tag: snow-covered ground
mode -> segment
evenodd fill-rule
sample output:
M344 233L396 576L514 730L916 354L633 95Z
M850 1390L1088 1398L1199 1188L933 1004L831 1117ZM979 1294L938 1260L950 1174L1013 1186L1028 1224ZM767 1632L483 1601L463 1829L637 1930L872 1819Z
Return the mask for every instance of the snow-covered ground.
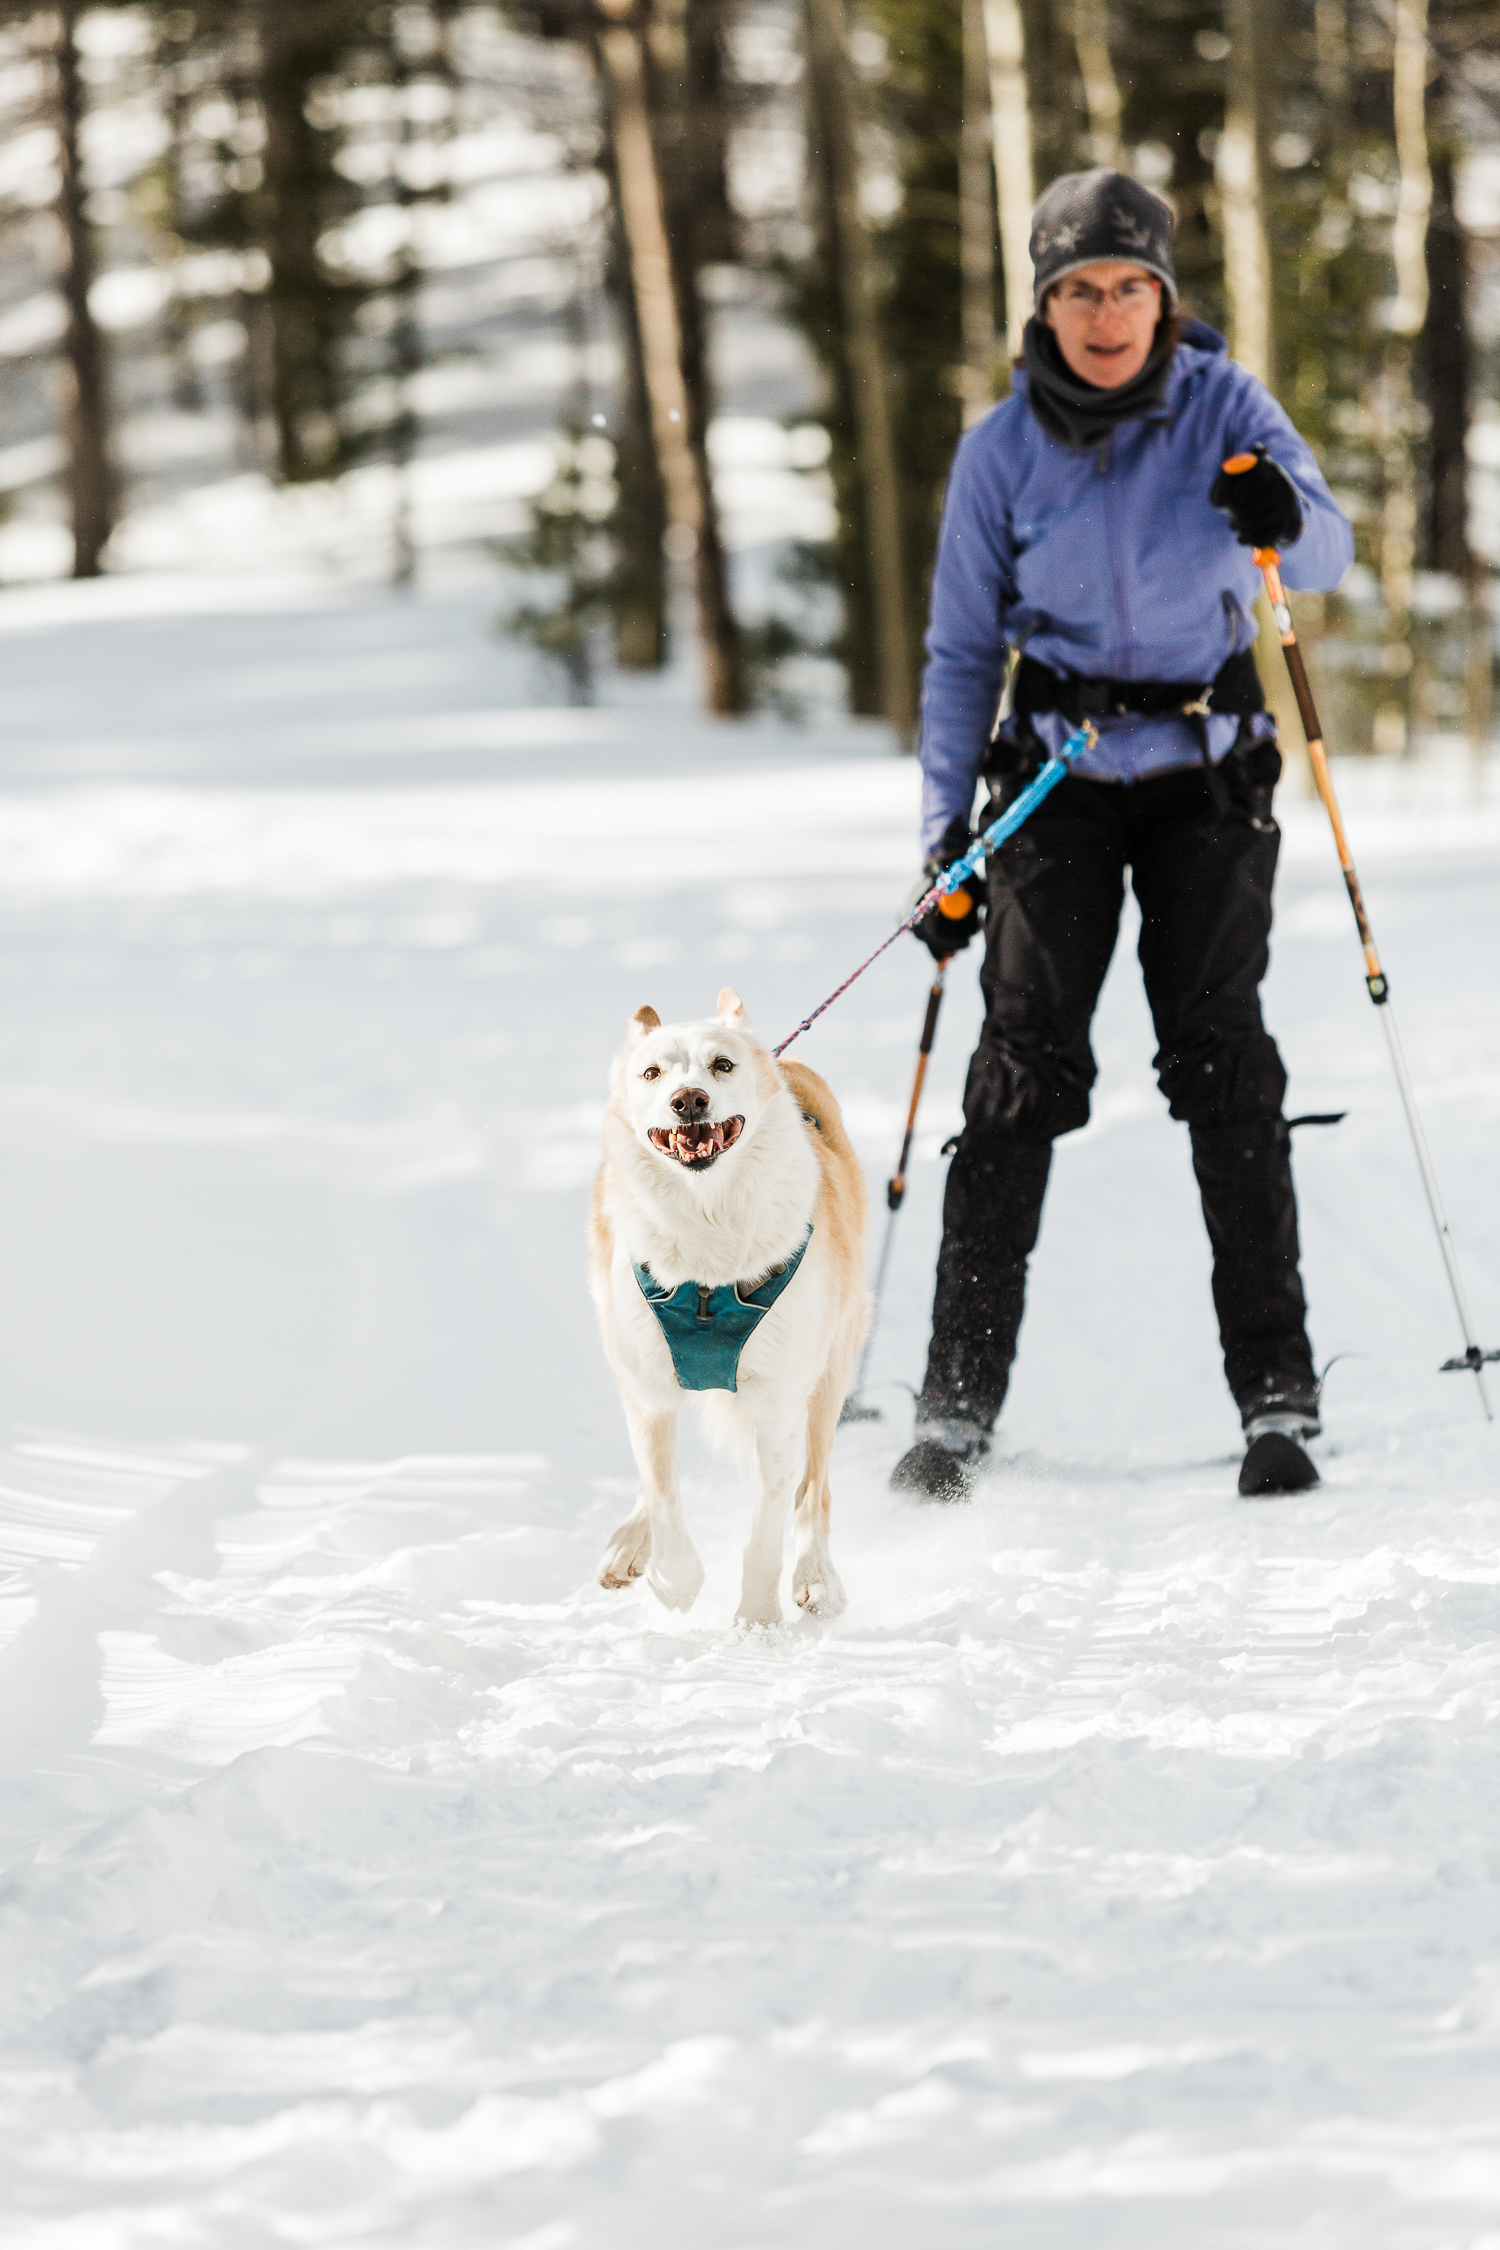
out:
M1349 1109L1347 1124L1297 1141L1315 1344L1332 1369L1319 1492L1265 1507L1234 1498L1237 1428L1219 1373L1187 1151L1149 1079L1151 1040L1128 943L1106 989L1096 1121L1060 1149L999 1465L971 1507L924 1513L885 1491L921 1359L946 1138L978 1009L969 960L955 974L873 1367L886 1418L840 1437L833 1534L852 1604L839 1625L741 1639L729 1627L748 1506L741 1472L693 1457L688 1500L709 1583L688 1619L592 1584L631 1466L582 1286L582 1226L608 1057L631 1008L700 1013L727 979L778 1037L875 941L911 881L914 774L868 729L712 729L683 709L529 710L534 674L486 632L492 598L457 593L421 604L132 581L1 597L0 1336L4 1906L0 2209L7 2250L413 2244L537 2250L1012 2243L1036 2250L1500 2246L1500 1448L1468 1379L1435 1372L1458 1340L1321 815L1293 800L1269 1002L1301 1110ZM1484 1339L1500 1344L1500 791L1427 766L1344 776L1350 818ZM838 1090L877 1189L892 1160L926 979L914 944L880 966L802 1044Z

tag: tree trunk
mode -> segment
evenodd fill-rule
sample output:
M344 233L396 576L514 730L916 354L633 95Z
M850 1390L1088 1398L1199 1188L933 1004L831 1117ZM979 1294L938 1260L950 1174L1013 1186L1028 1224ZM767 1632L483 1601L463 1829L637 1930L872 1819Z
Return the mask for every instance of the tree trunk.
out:
M700 277L705 266L730 260L735 253L734 218L726 190L727 117L721 0L657 0L650 13L650 32L645 53L646 90L675 286L690 448L708 478L712 394L708 332ZM699 539L699 584L721 621L720 632L730 642L737 679L744 660L709 483L711 539ZM744 708L750 700L742 679L734 708Z
M271 272L264 298L268 322L268 403L273 427L276 476L289 485L315 478L332 468L337 447L327 408L331 402L324 364L327 340L318 314L324 291L317 250L319 227L306 108L310 87L293 31L278 0L262 0L262 61L260 87L265 131L263 161L264 242Z
M611 136L606 133L605 166L610 193L610 238L605 284L618 318L622 362L619 399L613 430L617 500L613 526L615 555L611 604L616 661L623 670L660 670L668 656L668 612L664 544L668 521L665 488L654 437L638 305L634 293Z
M1121 94L1110 55L1107 0L1073 0L1073 36L1078 55L1089 122L1090 154L1095 165L1117 168L1120 160Z
M1024 28L1019 0L983 0L988 55L995 177L1004 290L1007 351L1012 362L1021 355L1023 330L1033 308L1033 272L1029 246L1031 214L1035 200L1030 105L1025 70Z
M88 301L96 267L94 238L87 212L87 192L82 173L81 136L86 102L76 35L81 9L76 0L61 0L54 53L57 81L57 128L60 180L59 213L65 244L65 262L60 284L66 313L63 349L68 391L64 421L67 456L65 476L74 549L72 576L80 579L98 576L114 520L115 482L109 447L108 369L103 338Z
M815 250L806 299L810 337L828 376L826 420L831 442L828 469L834 493L837 524L830 556L844 614L835 646L845 673L850 711L860 716L879 717L883 710L879 629L873 596L868 506L858 434L859 422L848 326L843 309L842 230L834 169L830 156L833 134L824 111L825 81L809 60L804 73L806 179Z
M879 637L879 660L883 711L903 750L915 745L916 680L905 598L899 492L888 379L868 237L860 205L860 172L843 0L807 0L807 67L816 84L815 108L823 123L838 253L837 262L861 460L861 479L873 601Z
M1431 153L1432 204L1426 239L1428 310L1420 345L1421 388L1430 419L1430 478L1422 539L1423 558L1428 568L1467 578L1469 567L1467 460L1473 351L1468 305L1468 253L1465 233L1454 206L1455 166L1452 145L1442 141Z
M390 367L393 403L389 439L393 486L391 580L393 588L406 591L416 584L418 559L413 513L412 471L419 443L419 421L415 402L416 384L424 363L420 300L422 266L419 203L409 181L407 160L417 138L411 93L411 72L399 22L391 30L391 88L400 114L393 146L392 202L403 215L404 231L391 278L392 319L390 341Z
M730 119L724 50L726 0L653 0L650 12L649 50L654 69L650 86L654 132L671 236L684 273L696 273L708 264L732 262L737 253L735 216L728 195L726 166Z
M1487 602L1489 571L1471 547L1468 534L1467 444L1472 411L1474 352L1470 304L1468 239L1456 207L1454 137L1450 130L1434 140L1430 153L1432 199L1426 238L1427 315L1419 347L1421 386L1429 417L1429 483L1422 544L1426 567L1460 577L1464 586L1464 717L1476 785L1481 791L1493 726L1493 625Z
M688 296L676 273L650 113L646 60L641 32L626 22L612 20L599 29L597 49L608 96L607 108L656 448L665 485L668 519L667 544L675 559L693 562L708 709L727 716L747 708L741 646L728 595L727 574L706 449L707 419L704 383L697 381L690 396L686 365L688 346L679 309Z
M1347 117L1350 89L1349 0L1314 0L1314 28L1317 90L1324 109L1331 113L1336 126L1343 125Z
M995 348L994 263L995 206L992 184L991 131L984 0L962 0L963 100L960 152L960 245L963 363L959 376L966 428L986 414L994 399Z
M319 245L330 225L357 207L357 194L337 165L342 128L316 122L309 109L318 83L341 71L358 42L358 26L340 8L297 5L295 0L255 0L260 49L257 87L263 122L262 179L250 198L252 224L269 262L270 277L263 295L267 327L267 398L274 437L275 475L286 484L338 476L353 454L346 421L355 377L349 351L358 305L370 291L328 267Z
M195 98L181 47L171 35L182 28L182 19L172 15L158 25L155 65L163 85L163 107L167 138L162 160L166 204L165 227L181 243L184 212L184 155ZM163 310L163 327L171 377L171 401L176 413L201 414L207 405L202 377L193 355L193 320L182 291L174 288Z
M1387 647L1387 668L1400 696L1389 705L1388 739L1413 748L1424 683L1414 679L1410 607L1417 518L1413 450L1413 343L1426 322L1428 303L1426 243L1432 188L1426 129L1427 0L1403 0L1395 21L1392 64L1393 105L1398 175L1397 206L1391 246L1397 292L1387 314L1388 329L1378 413L1384 469L1380 551L1380 567Z
M1415 337L1425 322L1428 295L1426 241L1432 197L1432 182L1426 132L1426 86L1428 74L1427 0L1402 0L1396 12L1393 58L1393 104L1398 176L1398 202L1392 240L1392 254L1396 275L1396 299L1387 321L1393 333Z
M1226 290L1233 357L1270 387L1275 372L1270 251L1265 196L1265 155L1271 27L1266 20L1266 0L1226 0L1226 27L1232 44L1226 66L1225 116L1215 160L1222 214Z
M1270 387L1275 379L1274 321L1266 186L1266 147L1271 89L1270 52L1275 13L1265 0L1226 0L1225 26L1231 42L1226 68L1224 123L1215 155L1215 174L1219 191L1231 352L1237 361ZM1255 603L1260 632L1255 647L1257 666L1288 764L1304 786L1310 779L1301 726L1264 594Z

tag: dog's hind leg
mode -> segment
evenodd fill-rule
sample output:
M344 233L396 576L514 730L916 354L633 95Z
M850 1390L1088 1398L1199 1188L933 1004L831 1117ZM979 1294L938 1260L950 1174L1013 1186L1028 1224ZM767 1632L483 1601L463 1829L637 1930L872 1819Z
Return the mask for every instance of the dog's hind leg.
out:
M633 1454L641 1477L641 1489L634 1512L615 1531L600 1565L599 1582L610 1589L622 1586L643 1574L665 1606L690 1609L703 1583L703 1568L687 1533L678 1484L676 1411L654 1412L635 1403L627 1395L622 1397Z
M751 1535L744 1551L742 1589L736 1622L769 1626L781 1622L779 1585L783 1564L787 1514L792 1501L794 1481L803 1446L803 1432L797 1420L790 1418L755 1422L756 1486Z
M795 1516L796 1546L792 1588L798 1605L811 1615L826 1619L838 1616L846 1607L846 1596L828 1548L831 1501L828 1470L835 1433L849 1377L851 1355L840 1352L828 1366L808 1405L805 1475L797 1492Z

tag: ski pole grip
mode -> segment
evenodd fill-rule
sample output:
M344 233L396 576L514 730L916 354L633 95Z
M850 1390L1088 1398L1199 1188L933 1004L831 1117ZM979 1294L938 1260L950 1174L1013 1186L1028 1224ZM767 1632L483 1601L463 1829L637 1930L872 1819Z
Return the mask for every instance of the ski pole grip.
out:
M1254 451L1241 453L1231 456L1221 464L1222 472L1229 475L1242 475L1253 469L1264 456L1264 447ZM1255 562L1263 568L1268 563L1278 566L1280 558L1279 550L1273 547L1258 547L1253 550Z
M944 988L943 973L946 964L940 964L939 973L930 989L919 1044L919 1055L926 1056L931 1053Z

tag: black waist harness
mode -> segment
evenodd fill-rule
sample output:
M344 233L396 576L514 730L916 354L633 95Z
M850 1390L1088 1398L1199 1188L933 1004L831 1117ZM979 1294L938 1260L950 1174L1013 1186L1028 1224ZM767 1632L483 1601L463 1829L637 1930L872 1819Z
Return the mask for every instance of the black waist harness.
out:
M1204 775L1216 815L1223 818L1231 801L1223 773L1210 757L1208 717L1229 715L1240 720L1240 732L1231 756L1247 745L1247 720L1266 708L1253 650L1244 650L1230 657L1208 683L1149 680L1128 681L1059 673L1023 653L1013 681L1012 707L1020 740L1038 758L1042 748L1029 722L1034 714L1058 711L1074 727L1085 719L1131 715L1186 717L1197 732Z
M1021 720L1042 712L1059 712L1075 727L1082 719L1129 715L1204 718L1210 715L1245 717L1265 710L1264 697L1253 651L1246 650L1230 657L1210 682L1142 680L1127 681L1058 673L1034 658L1022 655L1013 684L1013 712Z

